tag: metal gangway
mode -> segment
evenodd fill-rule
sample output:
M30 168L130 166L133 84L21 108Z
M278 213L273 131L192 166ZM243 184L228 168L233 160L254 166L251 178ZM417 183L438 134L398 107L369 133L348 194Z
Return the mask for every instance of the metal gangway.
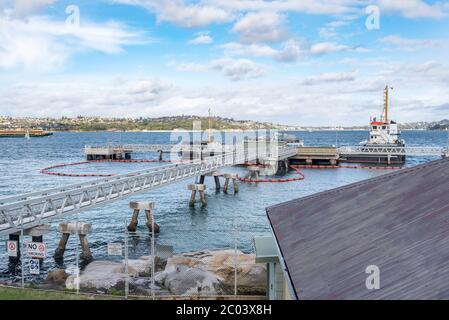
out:
M134 172L117 176L40 191L4 198L0 198L0 236L17 232L22 228L27 229L46 223L52 220L93 208L137 194L193 177L204 175L225 167L236 165L259 159L260 155L253 149L224 153L220 155L208 157L202 160L183 162ZM273 157L273 154L267 154L266 157ZM286 150L280 150L281 155Z
M413 146L409 147L369 146L345 146L338 148L338 152L340 156L351 155L367 155L382 156L389 155L412 156L436 156L445 157L449 156L448 148L436 147L425 147Z

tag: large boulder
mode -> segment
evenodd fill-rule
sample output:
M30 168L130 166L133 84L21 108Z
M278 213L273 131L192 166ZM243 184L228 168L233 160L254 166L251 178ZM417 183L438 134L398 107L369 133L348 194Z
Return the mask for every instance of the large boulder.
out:
M120 282L124 282L126 278L126 275L123 271L123 264L118 262L102 261L95 261L86 266L85 270L80 274L79 279L79 287L85 289L90 290L94 289L99 290L103 289L107 290L111 288L116 286ZM66 279L66 287L69 289L76 289L75 277L76 276L72 275Z
M167 279L167 274L172 272L181 266L187 267L193 269L199 269L208 272L207 276L211 274L219 281L223 288L234 288L235 273L237 276L237 293L243 295L264 295L266 291L266 280L267 274L265 264L256 264L254 254L246 254L238 250L230 250L210 251L206 250L204 251L193 252L176 255L168 259L164 273L157 274L156 281L163 284ZM181 274L185 273L184 270Z
M163 282L165 287L174 295L186 295L190 296L195 295L204 295L208 296L230 294L231 290L214 274L203 269L197 268L192 268L184 265L180 265L172 268L166 269Z
M143 256L137 259L128 259L128 271L130 276L137 277L146 277L151 275L151 270L153 262L153 256ZM155 271L162 270L162 264L160 258L156 256L154 261L155 265ZM125 272L125 261L123 261L123 272Z
M46 281L48 283L61 285L65 284L66 280L68 277L69 276L64 269L61 269L57 268L50 271L49 272L47 276Z

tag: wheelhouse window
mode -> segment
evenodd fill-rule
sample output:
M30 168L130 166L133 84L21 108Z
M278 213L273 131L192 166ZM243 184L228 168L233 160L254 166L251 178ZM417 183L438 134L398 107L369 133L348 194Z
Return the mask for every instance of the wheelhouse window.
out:
M377 128L377 126L372 126L372 127L375 131Z

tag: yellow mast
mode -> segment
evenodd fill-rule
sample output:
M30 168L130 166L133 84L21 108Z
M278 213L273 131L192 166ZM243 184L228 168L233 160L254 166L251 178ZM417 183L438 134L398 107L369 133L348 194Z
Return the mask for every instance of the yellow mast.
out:
M209 116L208 123L209 121L208 137L208 143L210 144L212 141L211 129L212 125L211 114L211 110L209 107L208 114L209 112Z
M384 122L387 123L388 123L388 83L385 88L385 104L384 108L385 112L384 117Z

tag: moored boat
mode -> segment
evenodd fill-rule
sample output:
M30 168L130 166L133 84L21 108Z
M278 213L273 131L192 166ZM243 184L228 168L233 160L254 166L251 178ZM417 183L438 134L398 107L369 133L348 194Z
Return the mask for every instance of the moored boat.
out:
M54 133L41 129L1 129L0 132L0 138L25 138L40 137L44 137L52 135Z
M376 151L374 155L369 152L374 149L396 147L405 147L405 141L400 138L401 133L396 122L389 118L389 89L388 84L384 90L384 105L382 114L379 120L375 117L370 119L370 124L369 139L361 142L360 143L363 154L348 155L340 159L346 162L361 163L393 164L403 164L406 159L406 155L380 154Z

